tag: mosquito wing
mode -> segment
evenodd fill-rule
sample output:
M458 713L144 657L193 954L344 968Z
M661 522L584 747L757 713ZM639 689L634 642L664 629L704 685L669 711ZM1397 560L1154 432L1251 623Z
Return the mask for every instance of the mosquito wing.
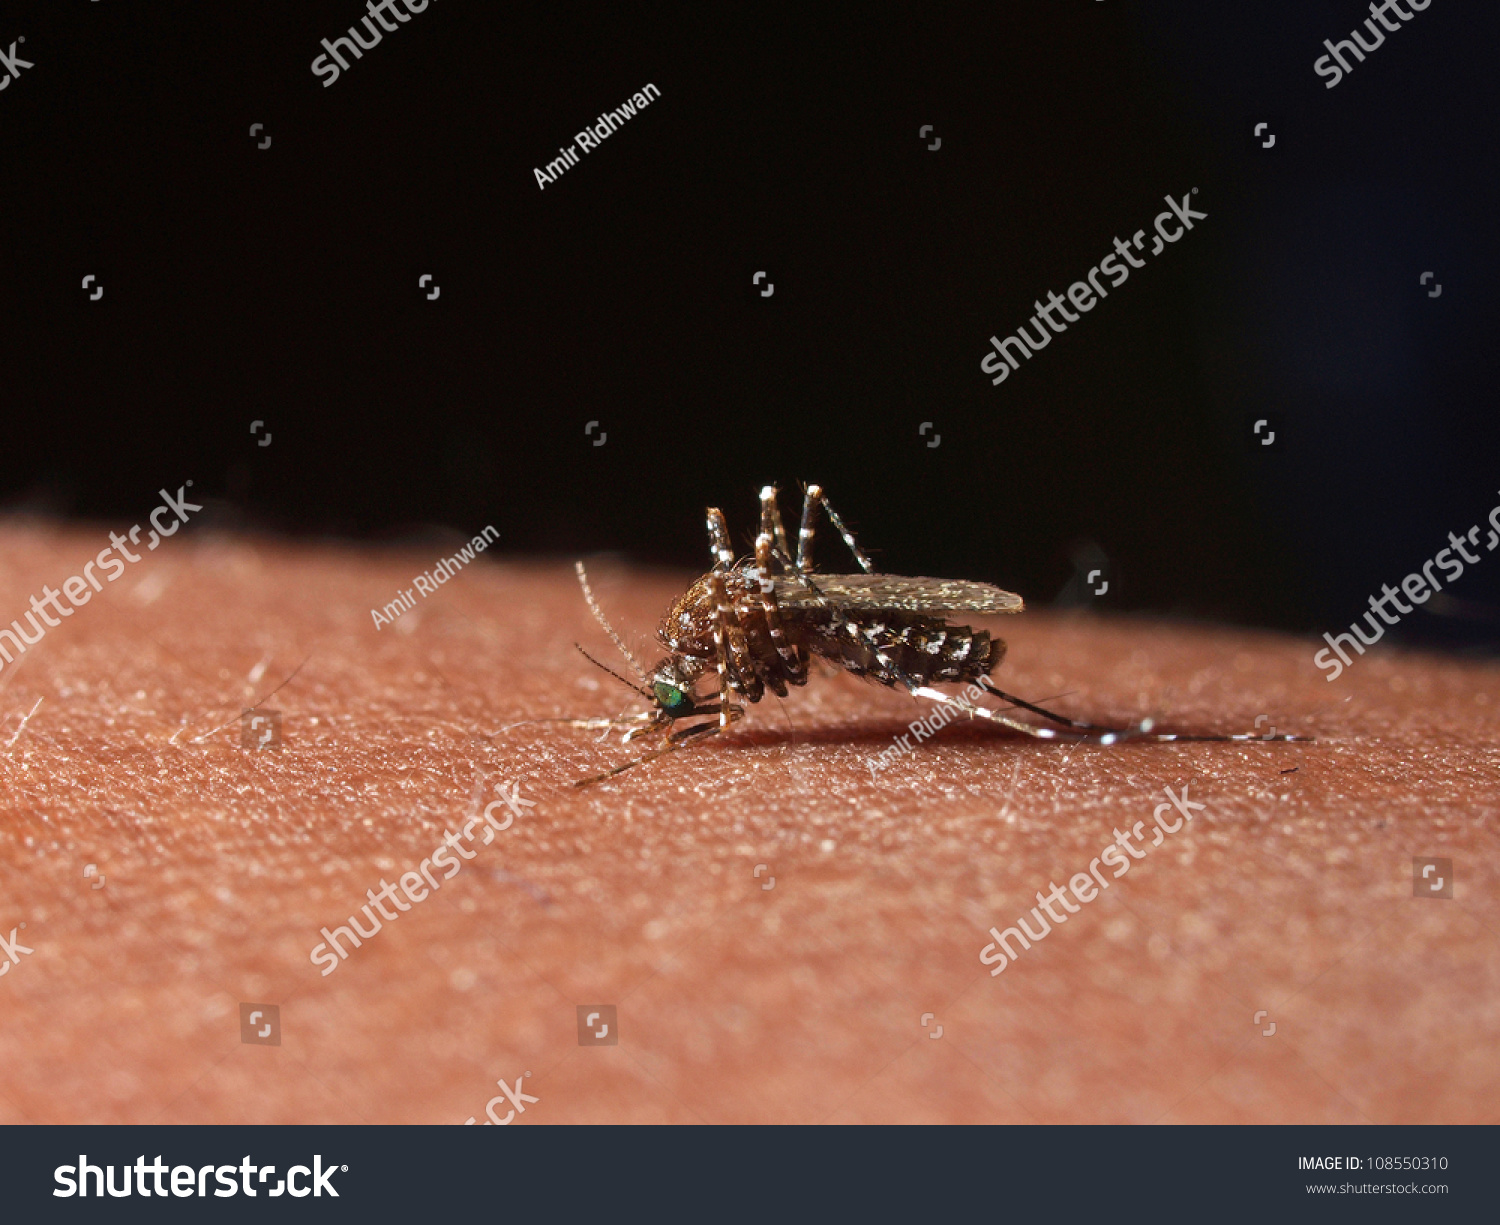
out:
M850 611L890 611L937 614L964 612L983 614L1006 614L1024 611L1022 597L988 584L956 580L876 574L843 575L811 574L806 582L795 576L778 576L773 580L776 597L782 608L818 608L829 606Z

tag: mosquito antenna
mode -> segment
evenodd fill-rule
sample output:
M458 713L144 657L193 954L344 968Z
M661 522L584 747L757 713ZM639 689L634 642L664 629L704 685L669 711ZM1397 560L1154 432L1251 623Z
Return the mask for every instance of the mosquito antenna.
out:
M589 661L628 687L650 700L654 700L649 692L643 688L621 676L608 667L592 657L581 645L575 643L575 648Z
M598 604L587 578L583 561L577 561L574 566L588 605L593 614L621 653L631 665L638 675L645 677L645 670L630 651L622 639L608 622Z

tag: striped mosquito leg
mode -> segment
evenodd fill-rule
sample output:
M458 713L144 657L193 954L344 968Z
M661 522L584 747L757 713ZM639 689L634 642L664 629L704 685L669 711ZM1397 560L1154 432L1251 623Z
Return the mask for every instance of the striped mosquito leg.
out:
M780 557L790 564L791 552L779 509L777 490L771 485L767 485L762 488L760 494L762 513L761 532L770 534Z
M1185 743L1190 742L1239 743L1312 742L1314 738L1293 734L1259 735L1254 733L1224 734L1149 733L1150 726L1154 726L1154 720L1146 719L1139 726L1141 731L1128 733L1128 738L1161 743ZM1127 738L1122 732L1121 739Z
M809 578L803 564L809 550L799 543L798 558L792 558L776 498L776 488L768 485L761 489L762 514L761 537L769 537L771 546L766 552L762 550L759 537L757 541L757 565L760 571L763 593L770 575L769 559L774 558L785 571L793 575L825 608L830 606ZM810 541L811 530L804 507L804 532ZM842 619L835 609L835 619Z
M873 572L872 565L855 543L851 535L828 507L820 486L808 485L805 492L796 559L790 556L774 498L774 489L769 486L762 489L762 534L766 532L768 490L777 539L776 555L786 569L810 592L820 605L829 611L835 624L844 626L848 631L857 635L857 629L851 625L840 611L828 602L812 579L811 550L815 535L815 516L819 505L827 512L867 574ZM757 549L758 564L764 575L767 568ZM889 664L889 660L881 659L882 664Z
M734 559L725 517L720 509L709 507L706 516L706 524L715 561L715 569L720 570L732 568Z
M976 678L974 683L980 688L1012 705L1035 713L1071 730L1083 732L1117 732L1121 729L1108 728L1072 719L1010 694L995 686L988 677L982 676Z
M1289 734L1258 735L1254 733L1211 735L1152 733L1153 720L1146 719L1134 729L1113 729L1071 719L1001 690L986 677L978 677L975 682L979 687L1014 706L1036 713L1073 731L1114 734L1120 737L1161 743L1182 742L1305 742L1310 738Z
M724 624L732 690L751 703L758 702L764 695L765 687L755 660L750 649L747 634L742 624L740 612L729 596L727 586L722 577L716 576L710 580L710 588L715 598L716 616Z
M914 695L943 703L981 716L1037 739L1074 744L1092 744L1104 746L1131 741L1153 743L1196 743L1264 742L1269 738L1252 734L1212 735L1154 733L1155 719L1145 718L1131 728L1107 729L1067 719L1069 730L1037 727L986 708L959 702L935 689L926 686L910 690ZM1309 738L1283 733L1268 739L1281 742L1306 742ZM1064 720L1029 703L1017 702L1020 706L1037 711L1059 722Z
M911 689L914 696L925 698L990 720L1011 729L1040 740L1107 745L1138 738L1149 732L1153 722L1145 719L1137 729L1091 733L1061 731L1051 728L1040 728L1026 722L1008 717L996 711L973 704L961 702L951 696L929 686L919 686Z
M756 541L756 553L762 608L771 639L788 674L788 679L799 684L806 676L805 668L785 636L774 591L771 565L773 553L773 536L763 528Z
M720 697L719 730L729 727L731 702L730 658L732 635L739 628L734 619L734 611L722 576L717 573L711 576L711 589L715 599L716 609L713 630L716 666L718 671Z
M579 788L602 782L638 765L646 764L672 752L703 743L709 737L722 731L726 725L721 722L700 724L671 733L663 746L617 766L603 773L575 781L572 786Z
M810 570L809 561L814 534L814 517L820 505L830 521L839 532L858 564L865 573L874 573L873 564L858 546L852 534L826 500L820 486L814 484L806 487L798 545L797 566L799 570Z

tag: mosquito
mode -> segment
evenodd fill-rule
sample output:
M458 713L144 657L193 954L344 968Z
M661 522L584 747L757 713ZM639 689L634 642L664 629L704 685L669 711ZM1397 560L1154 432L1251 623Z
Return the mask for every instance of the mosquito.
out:
M582 561L575 566L588 607L641 680L631 682L578 648L584 656L649 701L649 710L615 718L558 720L583 729L624 730L623 742L664 733L660 747L573 785L586 787L724 732L769 690L780 696L808 682L811 657L817 656L863 678L981 717L1038 740L1109 745L1129 740L1160 742L1305 741L1296 735L1195 735L1155 733L1149 717L1128 728L1110 728L1071 719L1003 691L989 677L1005 656L1005 643L986 631L952 623L949 616L1013 614L1024 610L1022 597L985 583L879 574L817 485L806 485L794 557L783 525L775 486L760 491L761 519L753 557L735 558L723 512L710 506L705 514L713 567L676 600L660 623L658 637L669 654L647 671L607 621L592 591ZM816 573L811 556L819 513L838 531L861 572L854 575ZM967 682L1013 707L1044 717L1057 727L1039 726L937 690L935 684ZM697 686L709 673L716 673L718 696L700 695Z

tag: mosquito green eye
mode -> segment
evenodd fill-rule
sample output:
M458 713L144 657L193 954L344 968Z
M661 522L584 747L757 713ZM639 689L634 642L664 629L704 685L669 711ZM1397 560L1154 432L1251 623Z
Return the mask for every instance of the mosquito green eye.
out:
M667 713L675 715L685 713L692 708L694 702L679 688L664 682L655 682L653 686L654 695L658 703Z

